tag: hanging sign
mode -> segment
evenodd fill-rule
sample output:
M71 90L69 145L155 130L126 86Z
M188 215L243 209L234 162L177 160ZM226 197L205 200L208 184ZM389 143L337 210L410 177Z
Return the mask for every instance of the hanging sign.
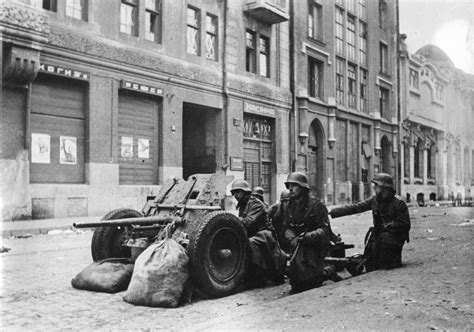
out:
M50 135L46 134L32 133L31 148L31 159L32 163L37 163L50 164L50 157L51 139Z

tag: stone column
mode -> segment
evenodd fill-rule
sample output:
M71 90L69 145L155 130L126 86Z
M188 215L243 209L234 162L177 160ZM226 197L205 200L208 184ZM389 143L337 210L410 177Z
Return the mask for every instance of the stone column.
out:
M410 159L409 177L410 184L413 184L414 182L414 161L415 153L413 144L410 145L409 153L410 151L409 161Z
M425 185L427 184L428 176L428 168L427 170L428 162L428 152L429 146L425 146L423 150L423 184Z

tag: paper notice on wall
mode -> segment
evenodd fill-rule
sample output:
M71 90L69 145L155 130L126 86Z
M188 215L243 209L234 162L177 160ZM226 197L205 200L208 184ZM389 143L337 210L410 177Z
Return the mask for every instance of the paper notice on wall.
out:
M149 140L147 139L138 139L138 157L140 158L144 158L148 159L149 157Z
M122 136L121 139L121 157L126 158L132 158L133 156L133 137L126 137Z
M77 164L77 141L76 137L72 137L60 136L60 164L66 164L73 165Z
M31 146L31 159L32 163L40 163L49 164L50 162L51 139L50 135L46 134L32 133Z

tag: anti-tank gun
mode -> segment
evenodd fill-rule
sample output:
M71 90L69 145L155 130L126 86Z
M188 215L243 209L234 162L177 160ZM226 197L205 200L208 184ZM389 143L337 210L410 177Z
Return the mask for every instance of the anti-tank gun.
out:
M127 208L116 209L106 214L98 223L73 223L75 228L95 228L91 244L92 257L94 261L110 258L136 258L147 247L156 241L166 238L168 234L185 248L190 259L190 274L195 286L212 298L225 296L235 292L245 276L248 259L248 242L246 229L236 215L224 210L224 199L227 186L234 178L225 174L197 174L190 176L187 180L179 179L171 179L166 182L158 194L147 202L141 211ZM331 263L342 268L347 265L345 259L345 249L352 246L339 242L331 252L331 257L339 261Z

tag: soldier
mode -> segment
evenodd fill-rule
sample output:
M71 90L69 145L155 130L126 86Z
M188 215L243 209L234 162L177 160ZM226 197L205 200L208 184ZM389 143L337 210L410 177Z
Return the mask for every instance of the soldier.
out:
M283 212L285 207L288 203L290 199L290 194L289 190L283 190L280 195L280 200L276 203L270 206L268 210L269 218L274 228L279 242L285 252L289 249L283 247L283 243L282 238L283 218L284 220Z
M257 186L253 188L252 195L253 195L258 198L261 202L263 202L266 209L268 209L268 204L265 202L264 197L264 189L261 187Z
M284 223L283 221L285 249L287 247L291 249L291 254L289 274L292 294L321 286L324 280L330 279L336 281L341 280L332 266L325 266L324 259L327 255L329 250L331 231L326 206L318 200L310 197L308 179L305 174L298 172L294 172L289 175L285 184L290 192L290 200L284 211Z
M273 228L268 219L268 215L263 202L251 194L251 190L247 181L243 180L236 180L232 183L231 192L238 202L237 207L239 211L239 217L246 229L249 237L250 259L250 264L247 279L248 286L253 287L264 286L267 280L280 284L284 282L284 271L286 264L286 256L282 251L274 234Z
M404 243L409 241L410 219L408 209L405 202L395 196L394 183L393 178L390 174L382 173L378 173L371 182L374 184L375 195L363 202L332 209L330 212L331 217L335 218L362 212L372 210L373 220L373 227L370 228L366 236L366 244L364 252L364 256L366 261L365 266L367 272L379 269L388 269L402 267L401 254Z

